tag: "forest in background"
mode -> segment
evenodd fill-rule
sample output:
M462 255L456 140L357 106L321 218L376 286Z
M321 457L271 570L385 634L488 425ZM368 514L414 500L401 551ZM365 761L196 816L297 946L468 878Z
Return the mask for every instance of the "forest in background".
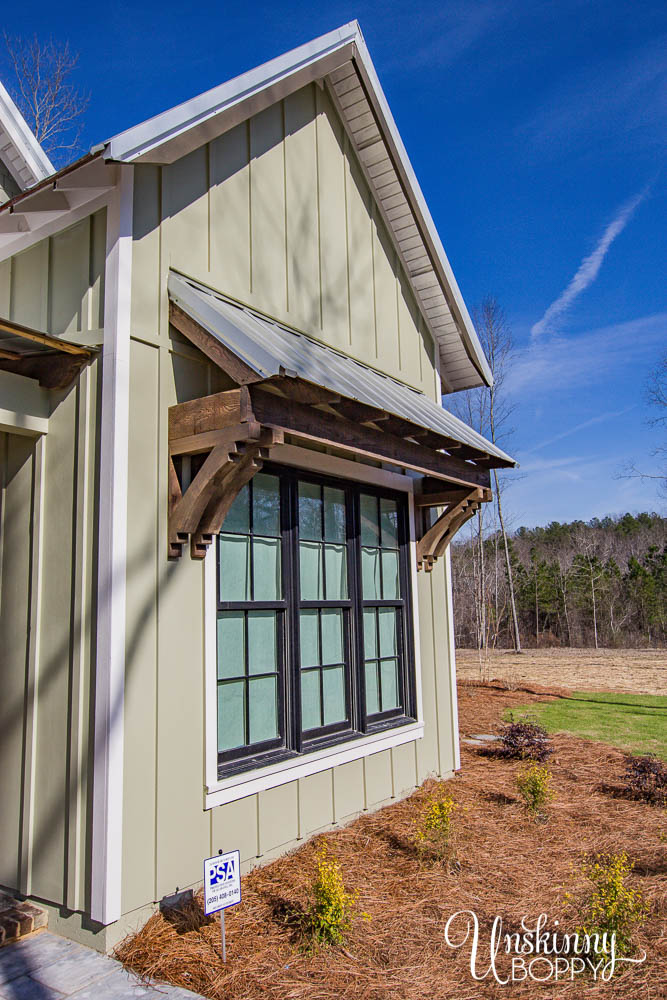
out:
M521 644L525 646L652 647L667 645L667 518L654 513L628 514L621 516L562 524L554 522L543 528L520 528L507 536ZM451 547L456 645L462 648L514 648L514 640L508 578L501 530L484 533L482 542L474 520L465 527Z

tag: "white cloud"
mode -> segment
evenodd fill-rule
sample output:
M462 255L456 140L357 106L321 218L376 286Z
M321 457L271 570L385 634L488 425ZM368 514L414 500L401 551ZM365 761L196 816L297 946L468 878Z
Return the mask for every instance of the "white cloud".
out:
M552 329L554 323L570 306L577 297L595 281L604 260L612 244L629 222L640 203L647 197L650 188L646 187L640 192L620 207L612 221L608 225L593 252L583 259L577 271L563 292L548 308L541 319L531 327L531 336L535 338Z
M609 420L625 414L636 407L636 403L620 410L606 412L595 416L580 423L549 438L530 449L525 454L530 455L565 438L597 424L603 423Z

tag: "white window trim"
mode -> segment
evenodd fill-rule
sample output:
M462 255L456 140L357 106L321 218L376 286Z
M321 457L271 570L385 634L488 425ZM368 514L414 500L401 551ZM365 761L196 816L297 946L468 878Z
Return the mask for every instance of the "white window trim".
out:
M280 463L302 469L402 491L408 494L410 543L410 563L414 645L416 721L394 729L363 736L358 739L222 779L218 778L217 729L217 660L216 637L217 606L216 591L216 546L211 544L204 562L204 636L205 676L205 809L210 809L285 783L422 738L424 733L422 697L416 558L416 540L412 477L290 445L286 445L272 451L271 458Z

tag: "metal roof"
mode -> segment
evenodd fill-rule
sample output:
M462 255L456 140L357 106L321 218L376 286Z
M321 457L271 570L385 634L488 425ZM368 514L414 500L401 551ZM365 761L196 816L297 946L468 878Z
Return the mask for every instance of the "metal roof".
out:
M511 457L421 392L299 332L232 301L207 286L170 269L168 284L169 298L212 336L237 356L263 380L282 375L293 376L393 415L500 459L510 465L516 464Z
M109 139L102 148L106 160L127 163L171 163L316 79L324 83L337 109L414 292L426 324L438 346L441 378L445 392L492 384L493 376L384 94L358 22L353 21L125 131Z
M23 191L54 173L54 168L46 154L26 123L23 117L5 88L0 81L0 157L12 175L18 186Z

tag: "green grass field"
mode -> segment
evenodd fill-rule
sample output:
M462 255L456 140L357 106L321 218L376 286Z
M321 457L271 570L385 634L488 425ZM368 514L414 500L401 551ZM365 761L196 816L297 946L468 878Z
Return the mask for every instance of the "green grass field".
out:
M563 698L550 702L531 703L504 713L507 720L511 714L515 720L525 715L541 724L551 733L565 733L588 739L601 741L635 754L653 753L667 760L667 697L659 696L586 692L574 692L571 698Z

